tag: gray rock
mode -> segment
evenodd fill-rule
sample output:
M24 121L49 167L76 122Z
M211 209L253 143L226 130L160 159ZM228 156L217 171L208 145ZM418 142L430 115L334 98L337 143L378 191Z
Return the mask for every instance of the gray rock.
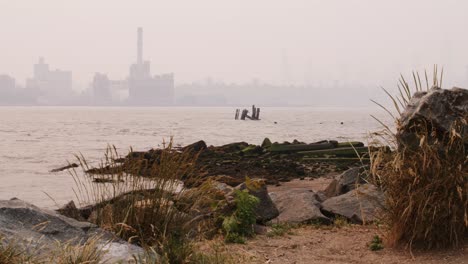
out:
M243 182L243 179L233 177L226 175L218 175L210 177L211 180L226 184L229 186L233 187L237 186Z
M184 151L194 151L196 152L201 151L207 149L207 147L206 143L202 140L196 142L186 146L181 149Z
M7 240L16 241L23 241L29 247L33 246L39 248L43 251L53 250L52 246L56 245L56 241L63 243L69 242L75 244L84 242L91 238L99 237L98 245L106 250L104 258L109 260L112 263L119 261L125 261L131 259L133 254L140 254L144 251L139 247L129 244L122 240L116 238L114 235L99 228L93 224L85 222L80 222L74 219L66 217L54 211L42 209L18 199L0 200L0 232Z
M255 224L254 227L254 233L260 235L264 235L268 233L271 229L272 228L267 226Z
M414 94L401 116L399 129L397 135L400 144L412 147L418 147L419 141L414 133L413 125L418 122L422 121L430 125L437 130L438 139L442 138L450 131L455 120L460 119L466 119L468 115L468 90L455 87L449 90L433 87L427 92L418 92ZM468 144L468 125L465 123L462 134L465 144Z
M355 223L368 223L377 220L379 212L383 207L384 203L384 194L376 186L369 184L365 184L345 194L327 199L326 201L322 203L322 210L325 215L337 215L345 217Z
M262 143L261 146L263 148L267 148L271 147L272 143L269 138L265 138Z
M344 194L350 191L355 189L357 184L361 184L365 183L362 176L361 171L362 173L362 168L356 167L357 168L352 168L344 172L336 177L335 178L324 191L325 195L329 197L332 197Z
M234 188L225 183L216 181L212 180L214 181L211 181L211 185L217 190L221 192L225 195L226 195L232 192Z
M321 205L317 198L316 194L312 191L308 190L288 190L269 194L279 211L279 216L271 221L273 223L305 223L313 221L319 221L323 223L329 223L330 219L323 215L320 209Z
M74 202L75 201L70 201L70 202L66 204L60 208L56 210L58 213L62 215L67 217L72 218L79 221L86 221L86 220L82 215L81 211L77 208Z
M260 223L265 223L270 220L273 219L279 215L279 212L268 193L266 184L264 180L258 179L252 179L251 181L255 183L260 188L247 188L246 183L242 183L234 189L243 190L247 189L250 194L258 198L260 202L257 206L256 210L257 222Z
M315 198L318 202L322 203L323 202L329 198L325 193L324 191L318 191L316 192L315 193Z

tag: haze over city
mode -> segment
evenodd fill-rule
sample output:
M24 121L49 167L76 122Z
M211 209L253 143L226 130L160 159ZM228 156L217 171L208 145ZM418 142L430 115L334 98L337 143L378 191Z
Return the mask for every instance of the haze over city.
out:
M0 264L47 263L165 263L176 264L321 263L357 263L468 264L468 101L468 0L64 0L0 0Z
M1 1L0 26L3 40L0 51L0 73L14 78L18 86L26 87L28 78L33 77L33 66L42 56L52 70L57 69L72 72L72 88L78 94L89 94L96 73L104 74L111 80L125 80L129 75L129 66L137 62L136 31L139 26L144 29L144 60L151 61L151 75L174 73L175 104L225 105L255 102L274 105L369 105L369 98L381 97L380 85L393 90L400 73L408 74L413 70L423 70L437 64L445 69L444 82L447 86L468 86L468 59L466 31L468 20L464 13L468 8L468 3L460 1L307 1L303 0L285 1L225 1L203 0L194 2L172 1L62 1L56 0L20 1Z

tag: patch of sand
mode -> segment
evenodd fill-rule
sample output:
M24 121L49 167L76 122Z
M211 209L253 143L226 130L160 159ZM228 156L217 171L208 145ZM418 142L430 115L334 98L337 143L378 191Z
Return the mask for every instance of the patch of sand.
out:
M425 252L417 251L413 251L414 260L408 250L402 249L400 250L388 248L378 251L370 251L368 244L376 234L382 237L381 231L376 226L367 226L351 225L340 228L336 227L324 228L319 228L311 226L306 226L291 230L293 234L276 237L268 237L265 235L259 235L248 241L245 245L233 244L226 245L227 252L234 252L244 256L245 263L261 263L280 264L293 263L297 264L320 263L342 264L347 263L367 263L404 264L408 263L415 264L440 264L444 263L451 264L463 264L468 262L467 246L457 250L433 251Z
M346 225L340 228L336 226L318 226L308 225L293 229L290 233L283 236L269 237L265 235L258 235L254 238L248 240L246 244L227 244L222 246L224 252L233 256L228 263L299 264L319 264L323 263L338 264L414 264L468 264L467 245L457 250L431 251L426 252L413 250L413 257L407 249L393 249L384 245L384 249L379 251L371 251L368 245L375 235L384 237L382 229L372 225ZM324 190L338 173L332 173L326 176L315 179L306 178L302 180L297 179L287 182L282 182L280 186L268 185L269 192L278 192L292 190L311 190L315 192ZM205 243L204 249L210 251ZM216 243L224 244L219 239Z

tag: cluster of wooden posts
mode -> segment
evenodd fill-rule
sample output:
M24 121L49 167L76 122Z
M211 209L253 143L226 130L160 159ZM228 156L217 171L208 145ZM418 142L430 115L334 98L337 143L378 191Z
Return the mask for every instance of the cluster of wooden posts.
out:
M240 109L236 109L235 118L235 120L244 120L247 118L251 120L261 120L259 119L260 113L260 108L256 108L255 105L252 105L252 113L251 117L249 114L249 110L245 109L243 109L241 113Z

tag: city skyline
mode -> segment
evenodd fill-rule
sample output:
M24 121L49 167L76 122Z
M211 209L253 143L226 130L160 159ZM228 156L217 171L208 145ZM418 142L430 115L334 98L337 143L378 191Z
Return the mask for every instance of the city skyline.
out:
M203 0L187 3L143 0L138 2L105 0L99 1L84 0L64 3L58 0L46 0L33 2L20 0L2 3L0 11L0 27L4 41L0 50L0 83L5 84L1 96L21 99L29 105L34 98L40 97L41 104L47 105L49 100L54 101L52 89L34 88L42 85L26 81L34 77L30 66L42 56L50 67L51 83L56 68L72 72L72 86L65 89L73 96L61 95L69 100L60 104L123 104L130 95L129 81L129 65L134 64L137 71L149 69L153 71L143 82L161 87L172 86L169 75L159 79L153 76L173 72L173 95L166 89L167 100L157 104L187 104L228 105L253 101L274 105L370 105L369 100L382 96L381 87L394 92L400 73L410 79L412 71L431 71L434 64L444 68L444 87L468 87L468 39L465 33L468 23L464 11L468 4L460 1L409 1L398 0L382 3L369 0L331 1L307 0L275 1L260 0L254 2L243 0L227 3L211 0ZM140 57L135 49L135 28L145 27L145 48ZM135 97L152 98L143 92ZM142 81L132 78L135 86ZM151 61L151 66L145 64L145 60ZM24 88L14 91L13 86Z
M136 61L130 65L128 77L120 80L110 80L105 73L95 73L91 85L80 95L72 89L73 84L72 71L66 71L58 69L51 70L49 64L45 63L44 57L39 57L39 61L33 65L33 77L27 78L23 89L17 83L15 78L4 74L0 76L0 93L3 97L0 103L15 104L64 105L70 104L87 105L122 105L145 106L167 106L174 105L174 73L158 75L152 75L150 66L152 62L143 59L143 30L140 26L137 30ZM86 92L90 93L87 97ZM8 102L9 98L13 101ZM124 93L123 97L120 93Z
M468 22L464 12L468 7L467 3L459 1L407 1L399 0L382 3L368 0L331 1L309 0L275 1L260 0L253 2L244 0L222 3L212 0L203 0L188 3L177 1L170 2L142 0L135 3L131 1L89 0L66 2L56 0L30 1L4 1L0 13L0 28L4 41L0 50L0 72L15 77L22 86L30 73L29 68L24 66L35 62L39 56L44 56L51 65L73 70L75 89L81 91L88 87L95 72L105 71L110 79L123 79L127 74L129 64L134 62L134 53L126 52L134 47L134 40L129 38L139 25L146 29L146 44L145 57L152 60L152 68L157 72L177 72L177 84L191 83L209 77L229 83L244 83L256 78L275 85L284 84L284 79L289 79L291 84L300 85L338 80L391 88L400 74L417 70L431 69L433 64L444 65L447 84L456 85L465 82L465 67L468 62L468 39L465 34Z
M128 78L118 80L110 80L105 73L96 73L92 83L93 97L95 103L107 105L106 104L124 103L129 105L152 106L172 105L175 103L174 98L174 74L172 73L157 75L152 75L151 70L151 62L148 60L144 60L143 53L143 28L139 27L137 30L136 58L135 63L130 65Z
M306 85L295 85L287 84L289 76L285 75L284 83L279 85L270 84L257 79L244 83L227 83L208 78L201 82L196 82L174 85L174 73L154 75L151 72L151 61L144 58L143 28L137 27L135 61L130 65L127 77L116 79L110 79L105 71L96 72L89 86L81 93L73 89L73 74L71 70L52 69L43 57L40 57L37 63L33 65L33 77L26 79L26 84L23 89L12 76L0 75L0 92L3 92L3 99L14 98L6 104L45 105L58 105L137 106L215 106L238 105L255 103L265 105L337 105L347 102L336 98L327 92L331 89L337 90L341 87L347 86L363 87L357 83L347 83L336 80ZM315 93L313 97L307 99L303 95L311 92ZM288 68L286 56L284 56L284 68ZM356 101L358 105L364 102ZM353 87L348 87L353 91ZM320 100L316 100L319 95Z

